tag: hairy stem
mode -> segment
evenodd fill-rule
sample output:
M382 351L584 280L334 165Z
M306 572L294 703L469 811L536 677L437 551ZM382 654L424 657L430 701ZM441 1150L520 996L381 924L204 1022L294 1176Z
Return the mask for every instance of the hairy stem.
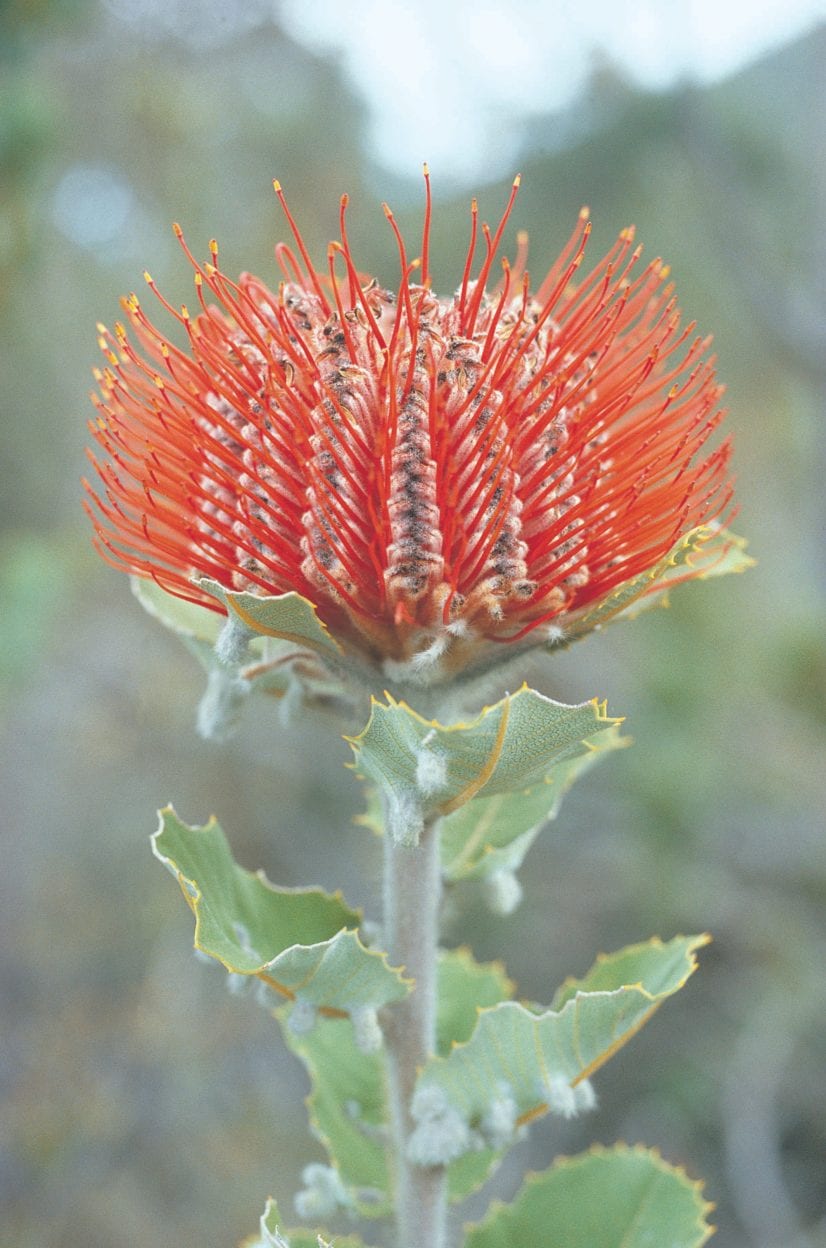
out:
M441 883L438 827L436 822L426 824L417 847L409 848L396 844L390 835L385 834L384 920L390 965L405 967L405 973L416 981L410 996L390 1010L384 1028L387 1051L396 1184L398 1248L446 1248L446 1179L444 1167L421 1168L407 1159L407 1145L414 1125L409 1111L418 1069L435 1050L437 981L438 920Z

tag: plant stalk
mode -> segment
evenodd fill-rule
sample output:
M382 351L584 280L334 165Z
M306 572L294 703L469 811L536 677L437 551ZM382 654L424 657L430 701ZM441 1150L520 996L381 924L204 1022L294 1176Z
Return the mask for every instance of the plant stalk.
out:
M438 820L425 825L418 846L411 848L398 845L388 833L384 838L384 924L390 965L404 967L405 974L416 981L408 997L388 1011L384 1026L393 1135L398 1248L446 1248L447 1183L444 1166L423 1168L407 1160L407 1143L414 1127L410 1107L418 1070L435 1051L438 927L441 884Z

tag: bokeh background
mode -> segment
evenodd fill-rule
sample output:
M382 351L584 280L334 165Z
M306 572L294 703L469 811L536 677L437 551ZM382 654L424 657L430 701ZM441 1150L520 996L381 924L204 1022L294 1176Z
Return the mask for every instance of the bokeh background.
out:
M627 717L635 747L607 760L579 787L527 861L524 905L508 921L490 916L474 893L454 898L449 940L470 942L479 958L503 955L527 997L546 1000L565 973L583 973L597 952L657 933L710 929L715 938L690 986L598 1077L599 1111L581 1122L539 1122L495 1190L512 1192L519 1170L596 1140L645 1140L708 1181L722 1248L815 1248L826 1243L826 656L824 652L826 557L826 11L771 3L744 17L736 5L570 5L532 0L406 4L193 0L7 0L0 4L0 302L3 484L0 504L2 860L1 1244L13 1248L225 1248L253 1229L268 1192L289 1207L303 1163L322 1154L306 1133L303 1076L265 1012L224 992L221 973L192 959L191 920L175 885L148 853L156 807L171 799L190 823L218 814L242 862L285 884L321 882L376 914L377 845L351 821L361 803L336 726L315 717L286 733L266 704L251 707L238 737L225 749L198 740L192 724L202 678L192 658L135 605L126 582L94 557L79 502L96 320L115 320L119 295L141 285L145 265L174 303L190 297L191 277L168 227L177 218L199 255L217 234L225 268L275 276L271 246L284 233L269 182L279 176L317 256L335 230L339 193L351 193L351 239L363 267L396 281L395 248L379 205L387 197L413 236L421 226L420 159L429 158L437 197L432 267L445 291L458 280L471 192L495 219L517 168L524 178L513 225L529 229L534 273L551 261L584 202L595 216L594 257L632 220L650 252L670 259L684 310L715 334L737 442L739 520L760 565L745 576L685 587L671 606L584 642L532 673L540 689L565 701L600 695Z

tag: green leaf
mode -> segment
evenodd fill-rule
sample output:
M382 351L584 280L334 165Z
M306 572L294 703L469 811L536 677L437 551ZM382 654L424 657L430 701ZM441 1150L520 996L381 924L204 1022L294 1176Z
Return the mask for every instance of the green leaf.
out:
M620 735L619 725L611 725L594 737L583 741L589 752L556 764L539 784L518 793L504 793L491 797L476 798L443 819L440 830L443 871L448 880L481 879L501 871L514 871L520 867L528 850L546 823L556 817L564 796L573 783L608 752L629 745L629 739Z
M657 937L624 948L611 954L600 954L586 975L579 979L572 977L567 978L554 995L551 1006L555 1010L561 1010L577 993L610 992L624 986L639 986L653 998L670 994L680 988L696 966L695 951L709 943L711 938L706 934L698 936L676 937L665 944Z
M664 559L647 571L622 583L604 599L571 618L566 627L566 640L574 640L597 627L619 618L631 618L650 607L667 604L669 590L691 579L703 579L743 571L754 566L755 561L745 553L746 541L713 524L696 528L681 538Z
M314 1134L318 1137L351 1193L355 1207L362 1216L383 1216L392 1211L386 1150L386 1122L384 1053L366 1053L356 1047L352 1027L343 1021L331 1020L307 1033L297 1034L288 1025L283 1028L285 1041L306 1066L312 1087L307 1103Z
M234 863L226 838L214 818L205 827L191 827L181 822L170 806L161 811L161 827L153 838L153 852L176 877L195 916L195 947L221 962L232 973L255 976L282 995L318 1008L321 1013L337 1016L366 1008L375 1008L407 995L409 983L387 965L386 956L363 947L356 933L361 913L348 907L339 894L331 895L319 889L286 889L273 886L261 872L253 874Z
M467 1041L471 1036L477 1021L480 1009L488 1008L513 996L514 985L507 975L503 964L499 962L479 964L467 948L441 952L438 969L438 998L436 1028L438 1054L447 1055L453 1045Z
M384 1216L392 1210L387 1153L388 1111L385 1096L386 1079L383 1053L364 1053L356 1047L351 1026L334 1020L306 1034L296 1034L288 1027L284 1029L285 1041L306 1065L312 1088L307 1104L313 1129L351 1192L355 1208L363 1216ZM512 986L499 963L478 965L466 949L441 953L439 962L437 1032L439 1049L446 1052L452 1042L470 1036L480 1008L511 996ZM448 1169L451 1199L463 1199L484 1182L495 1159L491 1151L468 1154Z
M713 1207L703 1198L701 1184L690 1180L682 1169L667 1165L656 1151L619 1144L613 1148L596 1147L579 1156L559 1158L547 1172L530 1175L510 1206L497 1202L482 1223L469 1227L463 1248L611 1248L700 1248L713 1232L705 1217Z
M456 1045L446 1058L435 1057L425 1066L417 1082L412 1109L418 1125L410 1146L421 1164L444 1164L483 1143L500 1149L513 1141L520 1127L550 1110L569 1116L594 1104L588 1079L645 1024L665 998L677 991L696 968L695 950L707 942L707 936L678 937L666 944L655 941L600 961L584 982L601 981L602 988L582 991L574 984L562 991L566 999L560 1010L542 1010L507 1001L480 1012L478 1023L468 1043Z
M201 589L225 604L229 613L233 615L254 633L287 641L306 647L329 659L335 659L341 652L341 648L318 617L314 605L296 592L273 596L261 596L247 592L237 592L225 589L217 582L203 577L197 583Z
M574 707L556 703L524 685L519 691L484 709L474 721L447 726L422 718L408 706L387 694L387 704L373 700L370 720L360 736L349 739L356 757L355 769L379 788L384 801L389 832L401 843L416 844L424 820L451 814L473 799L517 792L545 782L554 765L592 752L591 738L622 721L608 717L604 705L595 700Z
M156 582L145 578L130 577L132 593L148 613L166 627L184 637L196 638L211 646L215 644L224 622L224 616L204 606L184 600L163 590Z

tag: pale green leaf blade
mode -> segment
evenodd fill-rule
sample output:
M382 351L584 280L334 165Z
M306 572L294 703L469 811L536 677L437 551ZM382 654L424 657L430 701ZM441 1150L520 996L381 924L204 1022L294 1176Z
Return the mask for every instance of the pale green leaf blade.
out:
M195 947L221 962L232 973L255 976L286 997L300 999L325 1011L347 1012L364 1007L377 1007L405 996L410 987L400 974L388 966L384 955L364 948L354 930L359 925L361 914L347 906L339 894L331 895L319 889L286 889L273 886L262 873L253 874L234 863L224 832L214 819L203 827L191 827L180 821L171 806L161 812L161 828L153 838L153 852L175 876L195 916Z
M483 710L474 721L446 726L423 718L406 705L388 695L386 704L373 700L370 720L360 736L351 739L357 771L378 787L384 798L390 832L400 841L415 842L422 820L448 815L475 798L515 792L543 783L555 765L592 751L591 739L622 721L608 717L604 704L594 700L576 706L561 705L525 686Z
M696 528L679 539L667 556L652 568L624 582L605 598L572 617L566 625L566 640L574 640L597 627L619 618L630 618L649 607L666 604L669 591L686 581L742 572L754 566L755 561L745 553L746 541L715 525L706 525Z
M697 966L693 951L708 941L701 936L652 945L646 957L646 977L654 992L636 982L606 990L576 993L558 1010L540 1011L509 1001L481 1011L470 1041L455 1046L446 1058L435 1057L424 1068L417 1083L412 1112L419 1125L414 1140L414 1151L424 1164L443 1164L484 1143L500 1148L512 1143L520 1126L551 1110L569 1116L591 1106L594 1098L587 1080L644 1025L664 1000L678 990Z
M700 1248L713 1232L706 1219L712 1207L703 1197L701 1184L690 1180L682 1169L667 1164L656 1151L621 1145L610 1148L596 1147L579 1156L559 1158L547 1172L530 1175L510 1206L497 1202L482 1223L469 1227L463 1248L631 1248Z
M503 963L497 962L481 964L475 961L468 949L461 948L440 953L438 972L438 999L436 1028L438 1053L446 1056L453 1044L462 1043L469 1039L475 1027L480 1009L487 1008L512 997L515 986L506 974Z
M166 627L184 637L196 638L213 646L224 624L224 616L202 605L191 602L166 592L155 581L140 577L131 577L130 581L133 594L147 613Z
M600 954L591 969L581 978L568 977L554 995L550 1009L559 1010L578 993L613 991L624 986L638 986L653 997L668 995L681 988L696 966L695 952L710 942L711 936L704 934L696 936L676 936L665 944L658 937L626 947L611 954Z
M307 1105L313 1130L351 1194L355 1208L363 1217L384 1216L391 1211L387 1157L387 1111L385 1101L384 1053L365 1053L356 1046L352 1028L345 1022L333 1019L307 1033L297 1035L289 1026L287 1012L279 1011L286 1043L305 1065L312 1085Z
M628 746L629 739L620 735L619 725L612 725L594 737L583 741L589 752L557 763L537 786L515 793L502 793L492 797L478 797L445 817L440 826L442 864L445 877L453 881L484 878L501 871L515 871L520 867L528 850L546 823L556 817L564 796L577 779L610 751Z
M253 633L288 641L306 647L327 658L335 659L341 652L341 648L317 615L315 606L307 599L295 592L271 596L261 596L247 592L238 592L226 589L217 582L203 577L197 583L202 590L224 603L229 613L234 616Z

